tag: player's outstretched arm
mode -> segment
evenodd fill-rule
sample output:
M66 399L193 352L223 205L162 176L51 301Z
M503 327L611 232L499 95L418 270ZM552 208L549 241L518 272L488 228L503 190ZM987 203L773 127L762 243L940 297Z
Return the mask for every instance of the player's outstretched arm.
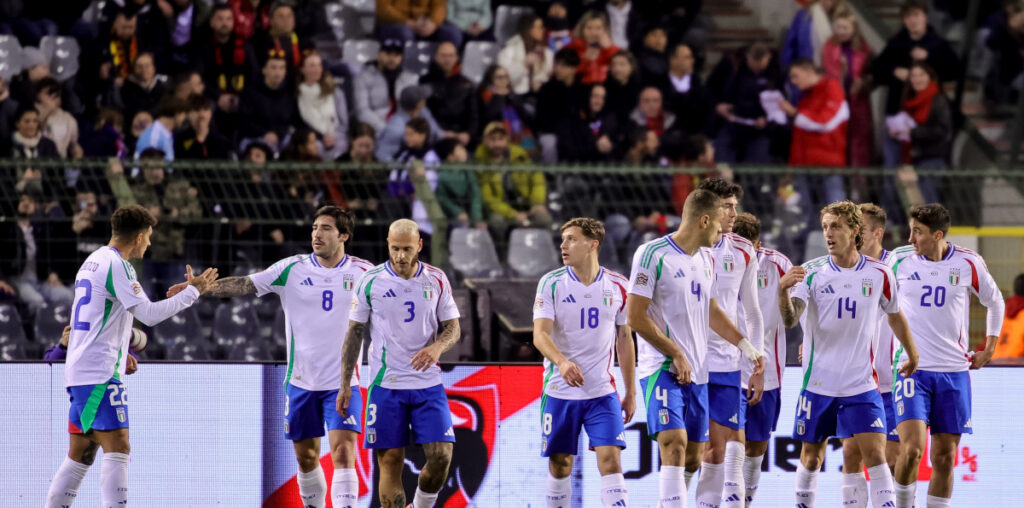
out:
M806 275L806 271L803 267L797 266L792 268L780 279L778 288L779 294L779 309L783 319L783 322L786 328L792 328L796 326L806 306L806 302L799 298L790 298L789 289L802 281Z
M534 320L533 344L550 362L558 367L560 376L569 386L576 387L582 386L584 382L581 369L573 362L567 359L559 350L550 335L553 329L553 320L546 318L538 318Z
M616 352L618 356L621 371L626 389L625 395L622 401L622 405L624 414L624 423L628 423L631 421L636 409L635 394L635 376L636 358L634 342L632 332L628 325L617 326L616 337Z
M343 346L343 351L341 364L342 374L341 384L336 401L336 408L339 414L346 417L351 395L351 381L363 342L365 328L366 324L354 321L350 321Z
M158 302L152 302L147 299L134 305L128 309L133 316L141 322L148 326L154 326L192 305L198 296L194 293L185 293L174 296ZM192 286L200 296L208 291L217 278L218 273L216 268L208 268L201 274L193 277L191 267L186 265L185 286Z
M637 333L653 347L667 357L672 359L673 364L677 371L677 378L680 383L687 384L691 382L692 369L688 362L682 349L661 331L648 314L651 299L631 292L627 298L627 312L628 326Z
M205 296L219 298L229 298L253 294L257 291L254 283L250 277L246 276L233 276L215 281Z
M892 314L887 314L888 323L893 332L900 342L906 354L907 359L900 371L904 377L909 377L916 370L918 362L918 352L907 321L903 313L900 311Z

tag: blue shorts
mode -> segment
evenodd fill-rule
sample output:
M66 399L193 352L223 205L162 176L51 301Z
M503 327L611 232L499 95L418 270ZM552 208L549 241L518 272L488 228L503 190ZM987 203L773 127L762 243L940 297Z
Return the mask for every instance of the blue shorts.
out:
M967 371L955 372L938 372L917 370L909 379L898 373L894 384L893 399L897 423L909 420L923 420L931 429L931 433L972 434L971 417L971 389L970 376Z
M900 441L898 433L896 429L897 425L897 421L895 415L892 392L881 393L886 417L887 431L887 441L899 442Z
M710 420L733 430L740 430L745 428L744 396L741 387L741 371L731 372L709 372L708 395Z
M664 368L641 380L641 387L644 392L648 435L652 440L656 440L658 433L664 430L685 429L688 441L706 442L709 438L708 401L708 385L691 383L683 385L678 383L676 377Z
M852 436L857 434L870 432L885 433L887 428L881 395L874 389L854 396L844 397L833 397L816 394L805 389L801 393L798 402L793 437L800 441L819 443L831 437Z
M289 383L286 387L286 397L284 419L284 430L286 439L297 441L324 436L325 423L328 430L347 430L359 433L361 429L362 400L359 387L353 387L347 418L341 416L336 409L336 401L339 390L309 391L295 386Z
M780 389L765 390L758 404L751 406L747 404L748 400L744 391L742 401L745 417L745 433L747 442L758 442L770 440L772 432L774 432L781 412L781 404Z
M85 434L93 430L109 431L129 427L126 386L118 379L113 378L106 383L94 385L85 385L73 386L66 389L70 397L71 404L69 414L68 432L74 434Z
M578 400L565 400L545 395L542 400L542 439L541 456L548 457L553 454L576 454L581 427L585 429L588 436L590 449L600 446L617 446L622 449L626 448L621 404L616 393L612 393L594 399Z
M456 442L448 401L443 384L423 389L388 389L381 386L372 386L368 392L365 416L366 427L364 448L375 449L405 448L409 443L410 426L413 436L414 442L418 444L434 442Z

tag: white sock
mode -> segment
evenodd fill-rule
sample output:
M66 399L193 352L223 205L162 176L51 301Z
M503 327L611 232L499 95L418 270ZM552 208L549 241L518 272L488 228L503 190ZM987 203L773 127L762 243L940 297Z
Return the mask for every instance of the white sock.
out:
M816 494L818 470L807 470L801 462L797 466L796 485L795 489L796 499L796 508L814 508Z
M412 506L414 508L433 508L439 494L439 491L434 493L428 493L421 490L417 485L417 489L414 495Z
M887 464L884 463L868 468L867 472L870 478L870 488L872 504L874 508L879 508L895 506L895 495L892 476Z
M104 453L101 468L100 482L102 503L104 507L113 507L121 505L127 505L128 493L128 487L127 474L129 458L129 454L112 453Z
M356 508L358 496L358 478L355 469L346 469L336 468L334 471L331 484L331 496L333 508Z
M601 496L602 502L605 507L627 507L629 504L629 499L624 477L623 473L612 474L601 476Z
M306 473L299 471L297 475L297 481L300 495L302 500L303 506L307 507L322 508L326 507L327 484L323 470L319 465L313 470Z
M764 455L753 457L747 456L743 465L743 475L746 492L745 506L749 507L752 503L757 491Z
M71 506L77 496L77 492L88 470L89 465L83 464L66 457L52 480L46 501L45 508L59 508Z
M897 508L914 508L915 506L917 483L916 481L912 481L912 483L908 485L903 485L894 481L896 505Z
M684 479L687 490L689 490L691 486L692 478L696 475L697 471L684 471Z
M702 462L696 493L697 506L717 506L721 503L723 484L725 473L724 468L724 464L714 464Z
M547 487L546 504L547 508L569 508L571 505L571 496L572 492L571 477L569 476L560 479L552 476L549 471L547 482Z
M952 507L950 498L945 498L934 496L929 495L927 498L927 508L948 508Z
M687 486L684 478L685 468L678 466L668 466L662 465L659 476L659 508L686 508L687 504Z
M726 452L722 470L724 478L720 504L721 508L743 508L745 504L745 486L743 470L745 449L744 443L736 441L727 441L726 446Z
M863 472L849 474L842 474L842 499L844 508L866 508L869 496L867 488L867 481Z

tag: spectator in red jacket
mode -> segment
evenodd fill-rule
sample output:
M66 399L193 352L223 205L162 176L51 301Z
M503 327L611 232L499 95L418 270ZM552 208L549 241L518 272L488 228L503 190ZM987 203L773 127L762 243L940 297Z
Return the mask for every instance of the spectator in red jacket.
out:
M791 65L789 71L790 81L802 92L802 98L796 107L784 100L780 101L780 108L794 120L789 164L794 166L843 167L847 166L846 147L847 139L846 134L849 109L841 86L837 81L822 75L811 59L797 59ZM846 199L843 176L839 173L824 176L820 183L824 188L819 195L826 204Z
M605 13L598 11L587 11L580 19L575 28L573 40L567 47L577 52L581 60L578 71L582 84L604 83L610 62L613 56L619 52L619 48L613 44L608 27L608 23Z

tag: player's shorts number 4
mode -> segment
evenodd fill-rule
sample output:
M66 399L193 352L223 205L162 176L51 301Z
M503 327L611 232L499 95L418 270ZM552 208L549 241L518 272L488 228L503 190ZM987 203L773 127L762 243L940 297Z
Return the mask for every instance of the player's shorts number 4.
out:
M668 391L660 386L655 386L655 399L661 402L662 406L667 408L669 406L668 399Z

